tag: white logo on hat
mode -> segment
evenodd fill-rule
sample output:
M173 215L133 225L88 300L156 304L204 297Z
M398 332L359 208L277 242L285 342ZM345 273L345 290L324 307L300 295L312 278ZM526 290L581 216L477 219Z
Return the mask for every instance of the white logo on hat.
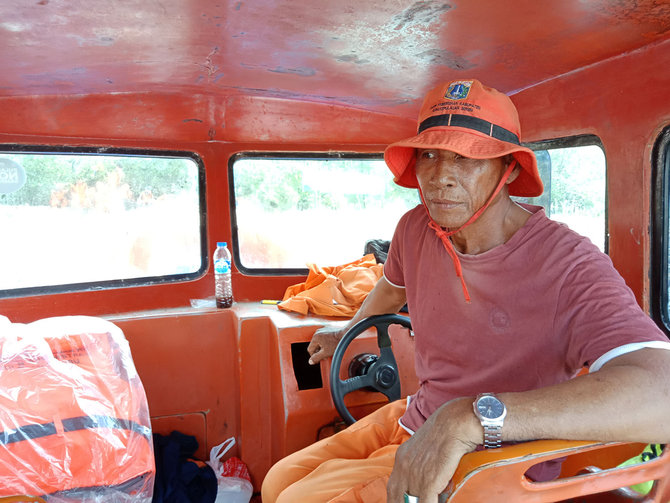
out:
M445 98L453 100L459 100L464 99L467 97L473 81L455 81L450 84L445 95Z

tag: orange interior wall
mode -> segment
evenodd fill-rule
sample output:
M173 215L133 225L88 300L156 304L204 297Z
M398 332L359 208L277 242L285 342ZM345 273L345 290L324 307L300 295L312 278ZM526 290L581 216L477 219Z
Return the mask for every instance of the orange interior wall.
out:
M668 40L534 86L513 96L513 100L520 110L523 141L529 141L565 137L582 134L596 134L602 141L607 159L608 181L609 256L635 294L640 305L649 311L650 226L651 154L653 145L662 128L670 123L670 42Z

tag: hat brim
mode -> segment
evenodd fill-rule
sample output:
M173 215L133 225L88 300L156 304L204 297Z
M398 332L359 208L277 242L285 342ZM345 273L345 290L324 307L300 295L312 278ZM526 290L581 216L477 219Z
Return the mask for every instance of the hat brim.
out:
M490 159L512 154L522 168L516 179L508 185L509 194L514 196L527 197L541 196L544 189L538 170L536 157L532 150L517 144L505 142L476 131L457 127L444 126L431 128L413 137L393 143L386 148L384 154L385 161L394 175L394 180L398 185L409 188L419 188L414 167L416 159L415 149L442 149L451 151L466 157L478 159Z

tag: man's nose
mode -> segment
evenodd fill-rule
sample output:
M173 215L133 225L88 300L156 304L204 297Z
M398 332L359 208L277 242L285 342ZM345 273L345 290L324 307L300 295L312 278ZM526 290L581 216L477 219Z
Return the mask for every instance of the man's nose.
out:
M436 163L434 175L431 179L431 182L437 185L446 186L454 186L457 182L456 170L453 163L445 159L441 159Z

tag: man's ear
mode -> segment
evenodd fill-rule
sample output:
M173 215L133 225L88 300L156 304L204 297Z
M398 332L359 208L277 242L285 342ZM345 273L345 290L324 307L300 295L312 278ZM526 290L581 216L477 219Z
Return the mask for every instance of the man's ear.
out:
M516 164L510 175L506 181L506 184L510 184L517 178L520 173L521 169L519 162L515 159L513 155L509 154L510 155L505 156L505 164L508 168L510 163L516 163Z

